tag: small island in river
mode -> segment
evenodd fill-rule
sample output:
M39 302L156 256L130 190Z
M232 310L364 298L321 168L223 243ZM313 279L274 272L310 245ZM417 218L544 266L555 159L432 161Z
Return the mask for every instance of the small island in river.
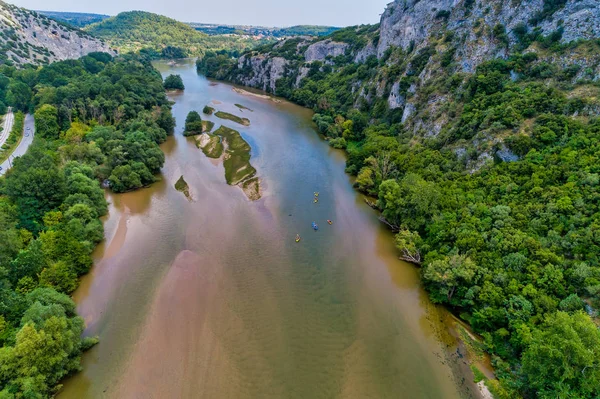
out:
M189 186L182 175L177 181L174 186L176 190L181 192L187 197L185 198L191 199L191 196L189 190Z
M238 131L221 125L213 134L204 133L197 138L197 145L208 158L219 159L222 155L226 181L230 185L236 185L240 187L251 201L257 200L261 198L260 180L256 177L256 170L250 163L251 154L250 156L251 147L242 137Z
M220 111L219 111L214 114L219 118L229 120L235 122L244 126L249 126L250 124L250 120L246 118L242 118L232 114L226 112Z

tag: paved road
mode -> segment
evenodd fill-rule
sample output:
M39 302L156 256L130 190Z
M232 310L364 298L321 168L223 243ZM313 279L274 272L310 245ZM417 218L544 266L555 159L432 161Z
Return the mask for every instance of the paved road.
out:
M9 136L14 122L14 115L11 110L11 106L10 108L9 106L6 114L4 118L3 130L0 133L0 147L3 145Z
M5 162L3 162L0 166L3 170L0 170L0 177L10 168L15 157L23 156L33 141L35 127L34 124L34 120L33 115L27 114L25 118L24 125L24 136L18 146ZM28 127L31 130L27 130Z

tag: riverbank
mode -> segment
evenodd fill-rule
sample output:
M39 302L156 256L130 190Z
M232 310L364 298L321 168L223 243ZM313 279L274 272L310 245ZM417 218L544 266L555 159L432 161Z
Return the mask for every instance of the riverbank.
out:
M454 371L456 375L469 380L468 384L478 387L472 390L472 394L482 399L486 399L493 396L486 384L488 383L498 390L503 389L497 384L488 355L484 355L482 350L475 351L471 350L475 344L480 346L482 340L466 333L471 329L462 322L446 308L444 308L447 315L440 318L447 328L447 332L438 334L441 337L446 337L444 341L450 346L456 347L460 351L461 347L463 352L458 359L454 359L455 354L451 352L448 356L448 361L455 364L456 370ZM238 93L276 102L282 102L282 100L268 94L260 94L235 87L232 89ZM383 225L391 231L398 227L392 225L383 218L381 210L365 199L367 204L374 209ZM485 370L485 381L478 379L477 370ZM343 153L347 156L348 152L343 148ZM329 140L325 140L329 145ZM448 337L452 337L448 341Z
M374 213L367 211L344 171L344 154L327 146L315 133L310 111L292 104L238 95L230 85L208 81L195 73L194 64L156 65L163 75L175 73L183 77L187 92L174 99L173 112L178 124L174 135L161 146L166 156L161 182L140 192L109 196L111 205L106 222L106 244L95 253L96 265L74 296L89 326L85 333L101 335L100 344L84 356L84 372L67 381L60 398L149 396L214 397L229 399L271 398L360 399L365 397L394 398L401 392L409 397L460 398L472 396L468 382L461 379L447 359L449 349L434 332L444 327L434 315L415 268L398 260L390 232L382 227ZM252 164L260 178L262 199L250 202L242 191L226 184L223 165L201 154L195 142L182 136L183 121L190 110L199 109L214 99L220 101L219 109L235 113L235 104L243 103L252 110L252 124L239 133L251 148ZM195 201L189 201L173 186L183 174ZM323 226L317 233L310 228L313 220ZM319 204L313 203L313 192L320 191ZM300 244L295 242L296 233L302 236Z
M271 101L276 103L280 103L283 101L275 97L265 94L261 94L247 90L242 89L238 87L234 87L231 89L237 93L247 96L251 96Z

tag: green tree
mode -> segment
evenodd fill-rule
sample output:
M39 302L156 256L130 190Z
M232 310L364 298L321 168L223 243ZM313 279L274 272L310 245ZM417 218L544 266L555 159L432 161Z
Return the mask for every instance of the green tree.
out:
M20 81L14 80L8 85L8 90L6 96L6 100L7 104L14 107L19 110L23 111L27 111L30 106L32 98L32 92L29 86Z
M420 247L422 244L422 240L420 236L417 232L412 232L408 230L404 229L400 230L395 239L396 243L396 247L402 252L402 259L417 264L421 264L422 259Z
M164 84L164 88L167 90L184 90L185 88L182 79L180 75L176 75L172 74L165 79Z
M564 312L557 312L546 317L544 323L538 328L533 331L532 342L523 354L522 363L522 373L525 379L525 390L535 396L543 399L558 398L576 398L587 399L597 398L600 394L600 331L585 313L580 311L570 315Z
M30 148L27 154L15 160L12 169L6 178L5 187L5 193L17 207L20 226L37 233L41 228L41 222L44 215L49 211L59 206L66 196L66 184L63 172L57 166L53 158L39 148Z
M40 287L51 287L62 293L69 294L73 292L77 287L79 283L77 273L63 261L59 261L42 270L39 279Z
M58 113L57 108L53 106L48 104L44 104L34 113L36 133L45 138L56 139L59 137L60 129L58 123Z
M201 134L203 131L203 125L202 120L200 114L196 111L190 111L186 117L184 133L185 136Z
M432 298L437 302L442 302L452 304L460 304L464 293L474 282L476 276L477 268L476 264L466 255L458 255L447 256L433 261L425 265L423 269L423 277L426 283L432 288L433 292ZM458 299L454 299L457 292L460 294Z
M142 183L139 175L134 171L130 165L125 165L116 167L109 178L110 184L111 189L116 192L125 192L135 188L141 187Z

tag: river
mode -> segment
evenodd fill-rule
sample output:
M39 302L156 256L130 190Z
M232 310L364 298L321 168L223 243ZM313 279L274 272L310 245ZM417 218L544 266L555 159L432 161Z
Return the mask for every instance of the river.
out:
M105 220L106 240L95 250L95 265L73 296L87 325L86 335L99 336L101 342L83 356L83 371L67 380L59 398L465 398L466 389L446 353L455 350L440 342L440 309L432 305L420 285L417 268L398 260L392 237L352 186L351 178L344 173L345 154L328 146L315 132L310 111L283 101L278 102L234 91L229 84L212 82L197 74L192 61L183 61L175 65L164 62L154 63L163 75L181 74L186 88L183 94L171 95L177 126L175 135L161 146L167 156L160 182L138 192L108 196L110 211ZM251 203L239 187L226 185L222 164L206 157L191 138L182 137L183 123L189 110L201 111L205 105L248 118L252 125L245 127L210 116L210 121L237 129L251 146L251 161L261 180L263 198ZM182 174L190 186L191 201L173 187ZM318 204L312 203L315 190L320 193ZM310 227L314 220L321 226L317 232ZM242 104L253 111L238 109L234 104ZM299 244L294 240L297 233L303 237Z

